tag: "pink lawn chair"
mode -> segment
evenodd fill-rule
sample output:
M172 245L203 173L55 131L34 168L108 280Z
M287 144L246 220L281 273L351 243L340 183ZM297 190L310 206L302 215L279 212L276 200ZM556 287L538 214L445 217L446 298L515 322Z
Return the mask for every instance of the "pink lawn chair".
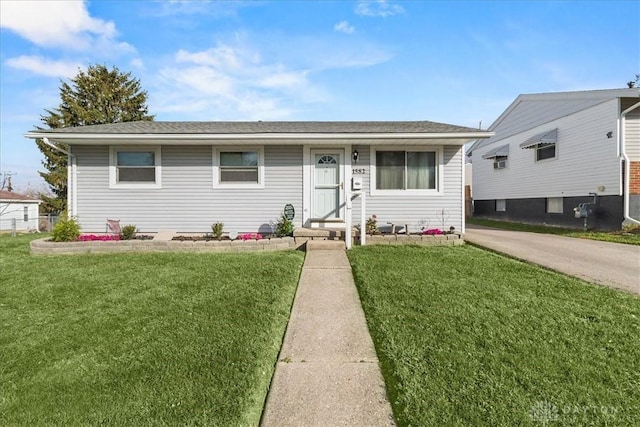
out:
M116 220L108 219L106 221L107 232L114 234L120 235L121 231L120 224L120 220Z

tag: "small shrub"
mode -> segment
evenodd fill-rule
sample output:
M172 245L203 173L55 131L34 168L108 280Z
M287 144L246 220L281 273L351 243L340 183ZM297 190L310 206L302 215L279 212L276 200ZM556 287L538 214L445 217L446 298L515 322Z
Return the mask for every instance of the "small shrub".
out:
M276 227L275 233L277 237L293 236L294 227L293 222L287 219L283 214L277 222Z
M217 222L211 226L213 236L217 239L219 240L223 237L223 232L224 224L220 222Z
M122 240L129 240L134 239L136 235L137 229L135 225L127 225L123 227L122 227L121 231L120 236Z
M366 234L372 235L375 234L379 234L379 229L377 225L377 219L376 215L373 215L367 219L366 224Z
M65 214L63 214L58 221L54 227L52 233L52 237L53 241L58 242L68 242L75 241L79 238L80 234L80 227L76 219L72 217L69 217Z

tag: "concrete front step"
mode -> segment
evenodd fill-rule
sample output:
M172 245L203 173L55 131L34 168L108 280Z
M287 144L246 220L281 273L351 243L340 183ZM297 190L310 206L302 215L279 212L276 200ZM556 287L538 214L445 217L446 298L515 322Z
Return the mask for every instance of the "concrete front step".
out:
M307 238L314 239L335 240L344 239L346 234L344 229L315 228L296 228L294 231L294 237Z
M308 240L306 243L306 251L321 250L346 250L346 243L342 240Z

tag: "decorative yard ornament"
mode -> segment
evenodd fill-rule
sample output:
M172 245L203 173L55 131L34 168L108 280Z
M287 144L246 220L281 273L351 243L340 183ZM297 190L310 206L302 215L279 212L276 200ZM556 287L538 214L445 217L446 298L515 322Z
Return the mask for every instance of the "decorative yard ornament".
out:
M295 215L295 210L293 205L291 204L286 204L283 211L284 215L284 216L287 220L291 221L294 219Z

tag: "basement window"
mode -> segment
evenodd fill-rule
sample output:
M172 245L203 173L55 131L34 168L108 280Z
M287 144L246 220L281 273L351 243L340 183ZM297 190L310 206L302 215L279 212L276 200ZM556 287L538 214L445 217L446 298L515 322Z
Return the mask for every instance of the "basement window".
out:
M553 213L562 214L563 212L563 198L561 197L552 197L546 199L546 212L549 213Z

